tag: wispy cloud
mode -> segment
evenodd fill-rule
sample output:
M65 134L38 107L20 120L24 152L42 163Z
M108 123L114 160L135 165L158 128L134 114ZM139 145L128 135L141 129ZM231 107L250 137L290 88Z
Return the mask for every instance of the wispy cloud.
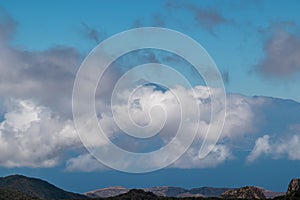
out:
M225 84L229 84L230 82L230 75L229 71L226 71L222 72L222 78Z
M194 21L198 26L203 28L209 32L213 34L215 34L215 29L221 25L231 23L228 19L223 16L221 12L213 8L208 8L202 7L196 4L186 1L168 1L166 4L166 8L169 9L176 11L177 10L181 10L186 11L191 13Z
M103 32L98 31L97 29L90 26L85 23L82 23L82 28L81 32L84 37L88 39L97 43L101 42L105 37L105 33Z
M266 29L261 30L265 35L267 30L269 32L266 34L271 34L264 44L263 46L264 56L258 63L255 67L258 72L270 78L290 78L294 75L300 72L300 41L299 30L295 30L296 24L292 22L276 23L270 26Z
M17 23L4 9L0 7L0 31L1 29L0 35L0 39L1 43L10 41L10 40L13 36L16 30L17 24Z
M199 28L212 34L212 35L216 35L216 29L222 25L229 24L233 24L233 20L227 18L218 10L214 8L210 7L205 7L201 5L188 1L167 1L164 5L164 12L158 12L154 13L148 18L139 18L133 23L133 27L150 26L167 27L175 23L179 27L181 27L190 29ZM183 19L178 17L173 14L178 12L186 12L188 15ZM191 24L188 27L187 24Z

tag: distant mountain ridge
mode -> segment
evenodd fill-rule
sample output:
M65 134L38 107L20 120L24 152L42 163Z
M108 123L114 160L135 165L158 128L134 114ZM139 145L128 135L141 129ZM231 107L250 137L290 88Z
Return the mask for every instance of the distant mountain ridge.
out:
M214 197L219 196L226 191L230 190L231 189L233 188L223 188L207 187L201 187L199 188L194 188L190 190L190 193L194 194L198 194L199 193L204 195L202 196L209 197Z
M42 199L80 199L87 198L87 197L83 195L65 191L43 180L35 178L31 178L21 175L10 175L12 176L2 177L0 179L0 188L3 189L20 192L26 195L39 198Z
M190 190L179 187L157 186L158 187L145 188L141 189L146 192L150 192L158 196L165 197L175 197L179 198L188 197L221 197L221 195L227 191L236 190L240 189L241 188L234 189L236 188L224 188L204 187L196 188L190 189ZM131 190L126 188L118 186L119 187L110 187L92 191L85 193L85 195L91 198L99 198L114 197L123 194L124 194ZM267 197L268 198L273 198L277 196L284 195L284 193L276 192L275 192L261 188L251 186L253 187L250 188L256 191L256 193L263 193L264 199ZM243 190L239 191L239 192L241 196L243 192L248 192L248 190Z
M179 197L180 195L188 192L189 191L183 188L177 187L160 186L162 187L156 187L146 188L142 189L146 192L151 192L158 196L171 197Z
M217 197L221 195L224 192L231 189L232 188L218 188L208 187L194 188L190 190L179 187L159 186L155 187L147 188L140 189L145 191L146 192L151 192L156 195L158 196L167 197L179 197L177 198L186 197ZM102 198L118 196L118 195L123 194L129 191L130 191L130 189L119 186L114 186L112 187L104 188L97 190L91 191L84 193L87 196L91 198Z
M88 192L87 192L83 194L91 198L97 198L101 197L102 198L118 196L118 195L123 194L129 192L129 189L125 188L121 186L114 186L112 187L104 188Z

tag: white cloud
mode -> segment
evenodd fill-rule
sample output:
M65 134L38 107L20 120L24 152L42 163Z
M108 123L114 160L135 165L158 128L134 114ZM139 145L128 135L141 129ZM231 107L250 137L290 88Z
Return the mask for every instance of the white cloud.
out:
M31 123L39 120L39 116L38 115L40 114L41 110L39 107L35 107L35 106L32 102L28 101L22 101L16 102L16 100L13 104L14 107L11 107L11 112L5 114L5 116L6 120L2 123L1 122L1 127L6 128L10 127L13 128L13 131L25 131L30 127Z
M63 156L70 157L66 152L73 151L77 146L82 147L73 126L71 111L71 95L76 72L80 63L80 55L76 49L60 46L41 51L26 51L10 45L11 37L16 29L16 23L8 17L5 23L0 22L0 101L7 101L11 98L16 100L9 101L5 109L1 108L4 112L4 119L0 124L0 166L11 167L52 167L61 163ZM172 90L183 99L185 111L189 114L196 110L192 102L196 100L200 110L200 117L199 128L195 141L190 148L173 166L180 168L194 168L213 167L233 157L230 143L223 142L233 140L238 136L244 136L248 133L255 133L255 120L256 116L253 108L264 104L265 98L255 98L232 94L228 95L226 120L220 138L221 142L214 146L211 153L204 159L199 159L199 151L207 130L211 124L211 104L210 93L218 93L218 90L202 86L195 86L195 93L181 87L176 87ZM130 131L132 121L141 126L150 125L144 132L138 132L145 136L154 131L160 130L163 126L161 138L165 146L175 135L181 118L178 99L170 92L153 91L152 87L144 87L133 95L133 101L129 101L129 107L127 99L121 99L113 108L116 115ZM112 90L121 73L115 68L110 70L98 84L104 86L102 91L96 94L96 108L100 108L99 119L101 126L110 139L116 137L120 130L115 122L110 109L110 99ZM254 148L248 158L249 161L253 161L263 154L270 154L276 157L285 155L290 159L296 160L300 159L299 143L299 135L295 134L283 141L270 143L268 135L257 140ZM72 171L91 171L103 169L96 160L86 154L81 154L74 158L69 158L66 164L66 169ZM185 133L187 137L198 124L198 119L185 122L189 130ZM98 141L91 137L90 144L108 145L104 142ZM222 116L218 111L220 104L219 99L214 99L217 106L215 115ZM208 135L207 139L212 140L216 135ZM284 40L292 41L292 37L284 37ZM128 118L128 106L132 115ZM90 133L94 133L98 130L91 129ZM124 146L134 146L135 144L130 143ZM87 92L90 88L86 84Z
M169 143L176 134L180 120L180 105L175 95L185 96L183 105L192 105L192 101L196 100L201 113L199 126L199 130L194 142L188 150L172 167L181 168L197 168L214 167L234 157L231 150L230 144L218 144L214 147L209 155L203 159L199 159L199 152L206 132L210 124L211 108L211 102L209 92L218 92L218 90L202 86L195 86L195 94L191 90L180 87L171 88L176 95L172 94L170 90L165 92L155 90L150 86L140 88L133 94L128 102L127 98L129 91L125 90L120 93L118 103L113 105L114 115L118 117L118 120L122 120L124 127L130 127L134 123L143 126L150 124L151 127L144 132L142 128L138 133L148 135L149 131L160 130L161 126L164 125L160 135L165 145ZM253 107L265 103L264 98L255 98L230 94L227 100L227 114L224 128L222 133L220 139L234 140L236 136L242 136L250 132L254 132L255 127L254 122L254 116ZM100 123L104 131L110 139L115 137L120 131L111 114L106 108L101 113ZM67 169L72 171L80 170L89 171L92 169L82 169L89 166L81 162L90 162L87 156L81 155L79 157L70 159L67 165ZM190 130L185 133L188 138L192 131L197 125L196 119L185 122ZM137 144L131 143L127 145L123 145L123 147L129 146L130 148ZM196 108L186 106L182 108L189 110ZM92 168L96 170L101 170L102 168L95 167L91 164ZM208 140L215 137L208 134ZM159 163L159 160L150 160L154 163ZM153 112L154 107L160 108ZM170 156L174 152L169 152ZM102 145L106 145L104 142ZM137 148L141 146L137 145Z
M11 45L11 40L16 30L17 24L5 11L1 10L0 17L0 72L0 98L6 100L9 98L28 99L34 98L35 101L50 108L53 112L57 112L62 116L71 116L71 99L73 83L76 73L80 63L80 56L78 51L74 48L63 46L57 46L41 51L30 51Z
M232 94L227 96L227 102L226 119L223 131L223 136L226 137L234 137L240 135L246 134L247 133L254 132L255 128L254 122L255 118L255 114L253 110L255 106L261 105L265 102L264 98L255 98L243 96L243 95Z
M291 135L291 136L280 141L272 145L272 154L277 157L287 156L288 159L293 160L300 160L300 136L298 135Z
M284 137L279 138L271 143L270 139L270 135L266 135L257 139L254 147L247 158L247 160L251 162L254 161L263 155L268 155L272 157L273 159L286 158L290 160L300 160L300 135L298 134L289 134Z
M66 167L65 170L68 171L77 171L84 172L101 171L110 169L103 165L93 157L89 154L82 154L74 158L70 158L66 163Z
M4 121L0 125L0 151L6 153L0 154L0 165L7 167L52 167L61 163L63 156L69 156L63 152L73 151L75 147L81 147L81 144L74 129L72 121L55 113L48 107L37 105L34 101L28 100L12 100L7 105ZM118 108L115 113L126 124L132 123L128 114L128 107L132 115L132 119L138 124L143 126L150 122L152 127L151 131L158 130L164 125L162 131L161 138L165 145L170 142L175 135L180 121L181 120L179 102L175 95L169 91L163 92L154 90L149 86L142 88L134 94L128 106L127 101L121 99L113 108ZM218 90L202 86L195 86L195 93L181 87L176 87L172 89L174 93L183 97L184 105L189 105L183 108L190 113L194 108L191 102L196 100L201 113L198 133L194 142L190 148L172 167L183 168L195 168L214 167L233 157L230 145L225 143L218 144L213 148L211 153L204 159L199 159L199 151L206 132L210 124L211 108L211 103L209 92L218 92ZM254 129L254 114L251 107L265 103L263 98L253 98L240 95L229 95L227 101L227 116L221 140L225 139L234 140L234 136L241 136ZM102 165L92 158L84 154L80 154L74 158L67 158L66 170L71 171L86 171L103 170ZM102 101L97 101L97 105L104 108L99 119L100 124L110 140L118 136L120 130L114 121L107 104ZM197 126L197 119L185 122L191 131ZM91 138L91 142L101 142ZM133 147L135 144L122 145ZM108 145L105 141L100 145ZM187 137L189 137L190 131L187 131ZM214 137L209 135L208 140ZM153 160L153 162L159 162L159 160Z
M208 168L215 167L220 164L221 164L227 160L229 160L233 158L232 152L230 150L226 145L216 144L213 148L211 152L203 159L199 159L199 146L195 145L191 148L178 160L170 167L177 168Z
M271 150L271 147L269 143L270 136L268 135L264 135L264 136L257 139L255 143L255 145L249 156L247 158L248 161L251 162L255 160L260 156L264 154L269 154Z
M70 150L80 143L75 132L72 121L68 120L64 121L58 116L53 116L50 110L45 107L35 105L32 101L17 100L13 100L9 102L8 110L4 116L4 120L0 124L0 147L1 151L0 160L0 165L7 167L52 167L58 164L64 151Z

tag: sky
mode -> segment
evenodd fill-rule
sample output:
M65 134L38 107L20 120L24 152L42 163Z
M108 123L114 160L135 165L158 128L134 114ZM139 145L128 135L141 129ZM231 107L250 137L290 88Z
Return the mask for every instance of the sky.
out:
M0 8L0 177L17 173L44 179L64 189L80 193L104 187L119 185L131 188L139 188L164 185L191 188L204 186L225 187L239 187L247 185L255 185L278 191L285 191L291 178L299 177L300 154L300 4L297 0L253 1L120 1L92 1L39 1L31 0L25 1L1 0ZM167 28L185 34L197 42L208 52L220 73L226 94L226 111L224 126L222 120L214 124L211 120L212 115L223 120L222 89L205 84L204 78L200 76L190 63L174 54L159 50L144 49L124 54L111 64L98 84L95 94L95 104L97 119L104 132L109 135L105 138L100 137L94 129L88 131L87 138L79 133L73 119L72 94L75 81L82 63L97 45L114 35L130 29L142 27L158 27ZM202 114L195 120L183 120L184 134L179 143L184 143L186 138L192 137L195 129L194 141L178 160L169 165L162 163L161 157L154 157L148 160L154 166L167 165L145 173L129 173L110 168L100 163L89 152L95 144L103 153L108 145L107 137L117 146L131 152L144 152L154 151L171 142L180 126L182 114L178 107L181 102L187 119L194 114L196 106ZM191 83L189 88L178 86L176 75L163 76L165 72L161 69L150 71L132 71L136 74L119 86L115 102L111 100L114 87L126 72L144 63L158 63L170 66L175 69ZM125 134L120 124L129 132L133 130L130 125L132 121L141 126L145 126L151 121L150 132L143 129L138 133L147 137L151 131L160 130L158 134L148 140L144 138L134 138ZM118 155L111 154L106 164L130 171L133 160L123 157L120 163ZM205 139L213 144L209 154L203 159L199 159L199 150ZM166 88L159 85L145 82L144 74L148 74L152 79L163 77L162 82L170 87ZM223 126L220 136L212 134L204 137L210 126L215 127ZM131 91L129 85L135 78L139 86L138 90ZM176 149L172 149L163 156L170 159L177 153ZM122 41L118 47L130 46L132 41ZM77 85L84 90L90 86L85 81ZM87 112L89 104L84 104L79 113ZM86 95L79 95L78 103L86 101ZM111 55L106 52L102 57L107 58ZM212 111L212 105L217 105L216 110ZM184 47L185 43L177 42ZM94 140L93 136L100 140Z

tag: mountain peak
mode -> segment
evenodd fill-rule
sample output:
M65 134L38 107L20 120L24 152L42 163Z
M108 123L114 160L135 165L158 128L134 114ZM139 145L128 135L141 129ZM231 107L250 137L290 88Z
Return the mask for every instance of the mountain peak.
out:
M288 189L286 194L288 195L286 196L296 197L294 196L300 197L300 179L295 179L295 178L291 180L289 184Z
M266 199L266 197L260 188L258 188L254 186L246 186L241 188L229 190L225 192L221 195L223 198L230 199Z

